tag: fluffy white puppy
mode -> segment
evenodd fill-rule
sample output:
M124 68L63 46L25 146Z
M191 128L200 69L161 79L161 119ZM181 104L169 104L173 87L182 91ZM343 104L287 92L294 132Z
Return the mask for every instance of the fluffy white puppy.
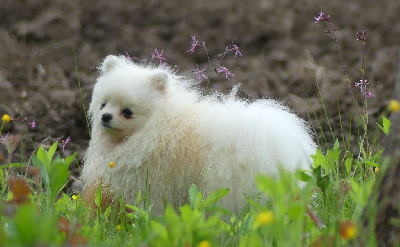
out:
M276 174L280 165L289 170L293 171L298 168L309 169L311 161L310 155L315 154L316 146L311 137L306 123L281 104L273 100L258 100L251 103L236 99L234 95L203 95L196 89L191 88L192 83L165 69L138 65L121 56L107 56L101 66L101 75L95 84L89 111L92 125L92 137L86 155L85 162L81 177L87 189L100 181L109 185L113 192L122 194L129 203L135 203L137 192L148 193L155 212L162 212L165 199L176 206L188 201L188 191L191 184L195 184L207 194L218 188L230 188L230 193L221 201L222 205L238 213L246 205L245 194L251 196L257 192L254 176L263 173L272 175ZM114 162L116 167L110 168L109 163Z

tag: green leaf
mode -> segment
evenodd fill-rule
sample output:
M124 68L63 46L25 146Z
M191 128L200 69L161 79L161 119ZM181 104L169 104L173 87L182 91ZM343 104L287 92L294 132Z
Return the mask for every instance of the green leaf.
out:
M19 238L20 243L26 246L30 246L34 244L35 239L36 235L37 235L35 222L38 218L36 210L34 207L29 207L28 205L22 206L24 207L19 208L15 216L16 233Z
M213 212L217 212L223 214L232 216L234 215L233 212L232 212L228 209L227 208L222 206L218 204L214 204L210 205L207 209L207 213Z
M43 169L45 169L45 171L49 171L50 169L50 163L47 158L48 157L47 154L46 150L41 147L39 147L39 148L36 155L37 159L41 162L39 164L43 165Z
M257 183L259 190L260 190L267 194L267 195L271 195L272 194L275 187L276 183L272 178L265 175L258 175L256 178Z
M351 158L346 158L345 162L345 166L346 170L348 176L350 177L351 173L351 168L353 161L353 159Z
M240 240L240 247L248 247L246 246L261 247L266 246L263 242L259 234L255 233L248 234L243 236Z
M388 135L390 130L391 125L391 121L387 118L384 116L382 116L382 125L381 125L377 123L376 123L378 126L382 131L385 135Z
M111 213L111 206L108 206L105 211L104 214L103 214L106 219L109 218L109 217Z
M99 186L98 187L95 194L95 203L97 207L101 207L102 195L102 188L103 187Z
M0 169L9 168L9 167L16 168L26 167L28 166L21 163L8 163L10 164L2 165L1 164Z
M335 142L334 148L331 150L327 150L327 153L325 157L326 159L325 163L323 167L328 171L331 170L335 170L337 169L337 165L339 161L340 157L340 149L337 142Z
M10 222L10 232L12 233L7 236L9 238L15 238L15 245L20 246L34 246L40 244L47 246L58 246L61 244L57 238L58 234L58 228L56 222L56 216L49 211L44 211L39 214L38 208L34 206L29 204L25 204L18 208L15 216Z
M47 154L47 158L49 162L51 162L55 153L57 149L57 147L58 141L56 141L49 149Z
M312 181L312 177L308 174L307 173L306 171L302 170L297 170L295 174L298 179L304 182L308 182Z
M65 158L65 163L68 164L69 167L70 165L75 159L77 154L75 151L75 153Z
M51 201L53 201L61 188L65 185L68 179L69 175L69 166L62 162L58 163L59 162L55 161L50 172L50 179Z
M211 193L207 198L204 203L204 207L206 208L213 204L214 204L219 200L228 194L230 190L229 188L224 188L226 189L219 189L212 192Z
M323 193L325 193L327 188L328 188L330 183L330 179L329 175L322 175L322 167L320 166L318 167L316 167L313 171L313 176L315 177L317 186L321 189Z
M313 166L314 168L320 166L321 166L325 163L326 159L324 155L322 153L320 149L318 149L315 155L312 155L312 157L314 161Z
M304 205L302 204L296 203L298 204L292 204L287 211L287 213L290 219L292 220L294 219L299 220L303 217L305 210Z
M33 164L39 168L41 172L41 176L44 182L45 187L48 188L50 187L49 173L50 167L48 169L47 166L45 163L46 161L46 157L44 157L44 160L42 155L39 159L39 157L41 154L39 156L39 151L38 150L37 156L33 156L32 158Z
M70 214L70 209L72 205L72 199L67 194L63 193L61 198L56 202L55 207L56 211L58 211L64 213L66 216L69 212Z
M72 155L67 157L65 160L60 158L59 156L54 160L51 166L51 168L49 176L50 179L51 201L53 201L61 189L64 187L68 180L69 174L69 167L73 160L75 159L76 153Z
M129 204L125 204L125 207L134 211L134 212L138 212L141 210L137 207Z
M340 149L339 142L337 138L336 138L333 149L334 150Z
M168 205L165 211L165 218L166 222L169 227L168 232L169 233L168 237L169 241L173 243L177 241L180 237L180 232L182 228L181 225L180 218L176 213L172 206ZM175 246L178 244L174 244Z
M160 239L155 239L152 241L156 244L165 244L169 241L167 228L159 222L153 221L150 223L152 232L154 232L154 234Z
M203 200L202 195L198 188L195 184L193 184L190 186L189 193L190 204L193 209L197 209L201 207L203 203Z
M391 121L385 117L383 116L383 131L387 136L389 133L391 125Z

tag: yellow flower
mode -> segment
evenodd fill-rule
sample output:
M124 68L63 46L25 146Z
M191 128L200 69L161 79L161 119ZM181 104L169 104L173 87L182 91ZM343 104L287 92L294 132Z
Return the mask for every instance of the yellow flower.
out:
M110 162L109 165L110 168L114 168L116 164L114 163L116 162Z
M116 228L116 230L121 230L121 226L119 225L117 225Z
M255 219L256 223L258 223L259 226L268 225L272 223L274 219L274 216L272 212L272 211L267 210L269 211L265 211L258 213Z
M356 237L358 230L357 231L357 226L352 222L348 220L345 220L347 221L342 222L340 226L340 235L343 239L348 240L353 239Z
M72 195L71 197L75 202L78 198L78 196L76 195Z
M6 123L10 122L11 118L8 114L4 114L2 118L2 120L5 124Z
M393 112L397 112L400 111L400 102L396 100L392 99L392 101L391 99L387 107L389 111L395 113Z
M379 167L375 167L374 172L377 173L379 172Z
M198 247L211 247L211 245L209 241L205 240L201 241L198 245Z

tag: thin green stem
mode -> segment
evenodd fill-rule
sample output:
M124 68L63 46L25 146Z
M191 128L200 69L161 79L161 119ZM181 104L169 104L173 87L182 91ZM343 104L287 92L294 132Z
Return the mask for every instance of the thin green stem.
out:
M0 136L2 134L2 130L5 123L3 122L0 128Z
M74 54L75 64L75 68L77 76L78 85L81 99L82 105L84 112L85 117L88 130L89 134L90 135L91 135L91 131L89 121L87 114L87 113L84 101L83 96L82 90L80 82L79 71L78 73L77 59L76 55L75 50L73 50Z

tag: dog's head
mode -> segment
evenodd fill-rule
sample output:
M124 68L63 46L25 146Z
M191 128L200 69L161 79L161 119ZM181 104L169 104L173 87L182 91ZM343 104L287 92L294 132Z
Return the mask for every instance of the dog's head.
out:
M167 86L168 79L168 75L165 71L154 69L150 69L136 65L124 57L110 56L105 58L100 69L102 74L97 80L93 92L92 100L89 111L93 126L107 133L118 140L130 136L144 128L152 116L158 109L160 105L163 101Z

